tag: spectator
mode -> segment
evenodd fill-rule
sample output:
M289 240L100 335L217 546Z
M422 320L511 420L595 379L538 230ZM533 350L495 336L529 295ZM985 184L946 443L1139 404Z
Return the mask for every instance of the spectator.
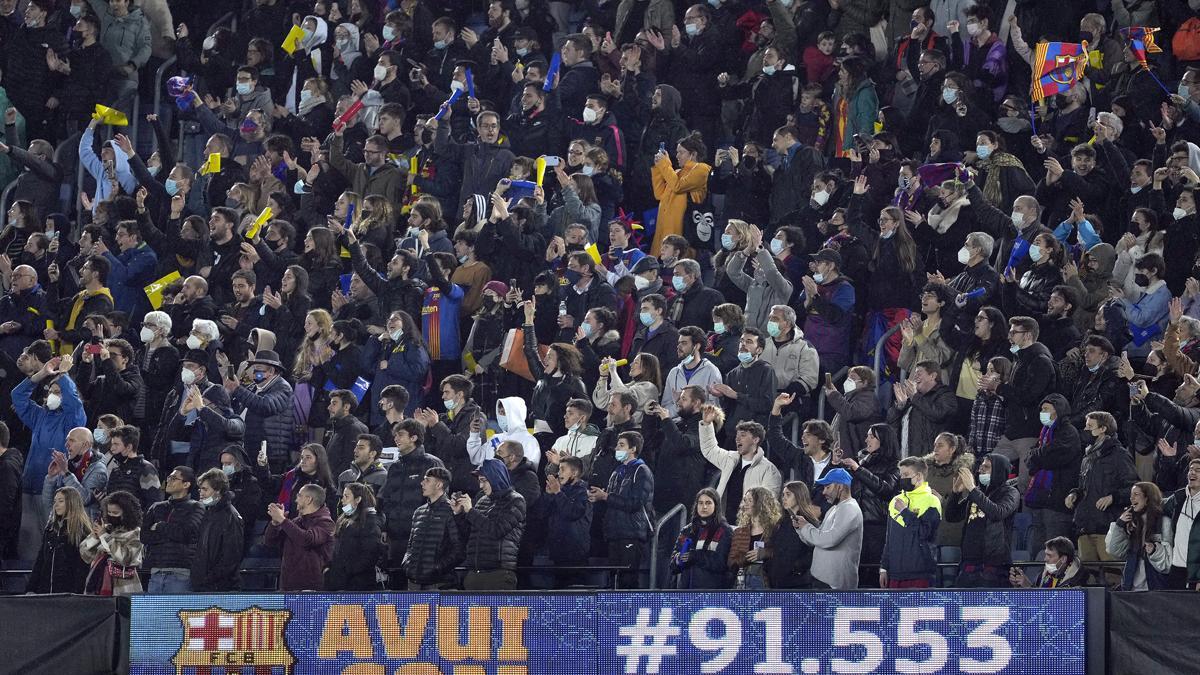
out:
M526 424L526 408L525 401L517 397L506 397L497 402L496 411L496 422L500 432L485 441L483 434L483 426L484 420L482 414L477 416L470 430L471 434L467 444L467 449L473 466L480 466L484 460L491 458L499 444L511 440L521 444L525 457L536 467L540 462L541 450L537 440L528 432Z
M44 501L52 500L60 487L69 487L79 493L89 520L99 517L99 503L108 486L108 464L93 446L93 432L85 428L77 427L68 432L66 439L67 455L55 450L43 484L42 496ZM0 427L0 447L5 447L9 444L4 440L8 433L7 424ZM45 507L48 513L51 507L48 503Z
M614 457L618 464L608 481L606 490L592 485L588 492L589 502L606 502L603 532L608 549L608 564L626 568L617 574L622 588L638 588L642 561L646 553L645 548L654 526L652 511L654 487L654 476L641 457L644 445L642 434L628 430L618 436Z
M858 503L863 514L863 546L860 559L863 565L873 567L885 552L884 543L890 520L890 504L898 489L899 477L899 442L894 428L886 424L874 424L866 431L864 449L854 457L846 457L841 460L841 464L855 480L851 487L851 493ZM870 584L875 570L864 567L860 569L860 584ZM881 582L881 587L888 587Z
M140 508L147 508L151 505L162 500L163 492L159 474L152 463L140 455L139 447L140 439L140 429L130 425L122 425L112 430L108 465L109 477L107 488L109 494L118 491L124 491L138 499Z
M582 478L585 469L583 461L578 456L565 456L558 463L558 472L547 476L545 489L540 500L546 528L545 549L550 559L557 567L586 566L589 562L590 534L593 511L588 496L588 485ZM580 577L575 574L559 573L554 581L557 588L564 588Z
M376 566L385 552L380 519L375 507L375 492L364 483L350 483L343 488L341 499L341 511L335 532L333 554L324 573L324 586L327 591L370 591L379 589Z
M269 505L267 510L270 521L264 533L264 543L282 549L279 583L279 591L324 590L323 570L329 565L333 555L335 526L326 503L326 489L320 485L308 484L301 488L295 502L295 516L288 518L285 504L275 503Z
M795 589L812 587L811 569L813 548L799 537L798 525L805 522L817 522L820 517L820 508L811 503L811 487L799 481L792 481L784 485L781 503L786 516L791 521L776 528L768 543L772 551L765 568L768 587L775 589Z
M287 464L291 450L293 427L292 386L283 378L284 368L276 352L269 350L259 350L248 362L253 382L252 386L247 386L227 376L223 385L229 393L235 413L245 412L246 428L244 442L246 447L257 447L262 443L266 443L268 460L273 468L281 468Z
M671 284L676 294L670 300L667 315L672 323L679 328L681 336L685 327L694 326L705 332L712 330L712 315L714 308L723 303L724 299L720 291L705 284L702 277L702 269L700 263L693 259L685 258L675 261L671 278Z
M1070 588L1086 586L1091 575L1089 571L1082 567L1077 557L1074 545L1068 537L1057 537L1046 542L1042 554L1045 564L1032 584L1029 579L1019 568L1013 567L1010 571L1010 583L1015 588Z
M951 522L965 521L961 543L961 563L955 588L1002 588L1008 585L1007 573L1012 551L1012 519L1019 505L1020 496L1016 489L1007 483L1010 465L1007 457L993 452L980 463L977 474L965 467L959 470L952 487L953 494L946 499L945 516Z
M160 461L176 461L204 470L218 466L220 450L225 447L228 433L232 430L244 431L244 425L240 417L234 419L228 392L222 387L207 378L210 360L208 353L198 349L188 349L179 364L178 374L164 400L157 434L150 454ZM161 349L175 349L167 345L153 352L157 355Z
M941 520L941 503L926 481L927 465L924 459L909 456L899 462L899 492L889 505L886 542L880 564L879 578L880 588L928 588L933 586L937 576L936 544Z
M84 594L107 596L131 595L142 592L143 588L137 571L143 560L144 548L140 538L142 511L137 498L125 491L117 490L108 493L102 501L103 521L91 524L91 534L79 545L82 559L91 566L84 585Z
M1081 562L1111 561L1115 559L1108 553L1104 540L1105 534L1128 505L1129 488L1136 482L1136 474L1131 457L1115 436L1118 429L1115 418L1107 412L1099 411L1088 414L1084 432L1095 439L1084 448L1078 485L1065 498L1066 507L1074 511L1074 524L1078 539L1077 548Z
M431 357L420 330L410 315L402 310L395 310L389 316L385 333L378 334L377 339L369 341L363 362L378 365L377 374L372 381L370 391L373 398L378 398L386 387L396 385L403 387L409 393L422 390L424 380L429 372ZM402 413L411 415L417 407L417 401L409 399Z
M196 544L204 514L204 507L191 497L196 480L195 474L189 466L176 467L167 477L163 491L167 499L151 505L144 517L141 537L145 550L145 565L151 572L147 593L186 593L190 588L190 567L197 554Z
M1200 581L1196 562L1200 554L1200 546L1197 529L1196 506L1200 498L1200 459L1190 459L1187 466L1187 482L1185 486L1177 490L1163 503L1163 517L1170 518L1173 532L1171 566L1168 575L1168 589L1195 589Z
M856 299L855 287L842 273L843 259L838 251L824 248L814 255L810 264L813 274L801 278L803 289L797 300L805 308L806 316L804 324L807 336L819 354L821 372L838 373L842 367L850 364L851 327Z
M662 243L668 235L683 235L688 203L701 203L706 197L708 177L712 168L702 161L708 156L702 133L694 132L678 140L674 149L678 167L674 168L670 155L665 148L665 141L660 143L658 152L654 156L651 174L654 198L659 202L658 222L649 255L660 255Z
M1171 566L1173 532L1171 519L1163 516L1161 492L1155 484L1148 482L1138 482L1130 489L1130 504L1116 521L1110 524L1105 540L1106 549L1109 555L1117 559L1124 558L1125 563L1120 590L1133 591L1158 590L1167 589L1167 574Z
M762 424L767 421L773 398L778 390L772 365L761 358L765 350L765 337L758 328L745 327L738 344L737 357L740 365L725 374L725 383L710 385L709 393L723 398L722 405L729 418L729 423L735 427L743 421L753 421Z
M389 550L389 567L394 570L402 563L410 536L413 514L426 497L419 477L423 478L430 469L443 466L441 460L426 453L423 446L425 428L415 420L407 419L394 424L392 437L397 448L398 458L388 466L387 479L378 496L378 502L384 518Z
M49 517L42 536L41 545L26 586L26 592L39 594L60 593L82 594L89 569L81 554L80 547L92 530L92 521L84 508L79 492L73 489L64 487L55 491Z
M459 526L447 494L452 481L450 473L443 467L434 466L428 469L421 481L421 494L427 501L413 512L412 524L402 564L407 580L407 589L417 591L447 589L456 584L454 569L462 560L463 552Z
M1031 481L1025 495L1024 503L1033 519L1030 536L1034 542L1070 536L1075 532L1070 510L1066 503L1066 497L1079 483L1079 469L1082 456L1080 435L1070 423L1072 409L1060 394L1051 394L1042 401L1039 415L1043 428L1029 458ZM1088 439L1094 438L1092 433L1086 432Z
M679 534L671 560L672 572L678 575L677 587L681 589L723 589L729 587L729 572L727 560L733 533L723 516L719 494L711 488L703 488L697 493L691 521Z
M779 264L769 250L762 245L762 231L756 227L750 226L748 239L730 255L725 268L730 280L747 295L745 307L746 325L764 332L768 330L768 318L773 306L786 304L792 296L793 285L784 275ZM756 263L753 277L743 271L749 259Z
M707 404L701 409L702 419L699 427L700 449L705 459L721 473L716 491L724 498L726 516L733 514L735 520L738 510L729 506L733 501L741 502L741 495L760 486L773 495L779 494L782 483L779 469L768 459L762 446L766 433L760 424L748 421L739 423L736 428L736 451L730 451L720 448L717 442L715 424L723 421L723 415L715 405Z
M668 371L661 393L661 405L671 416L679 412L679 400L682 396L683 390L689 386L699 387L702 397L712 385L722 383L722 376L716 365L703 357L703 349L706 343L705 334L698 326L689 324L680 329L676 349L678 364Z
M19 450L9 447L8 430L7 425L0 421L0 558L15 558L17 540L20 532L22 499L21 482L22 467L25 459ZM42 493L43 500L47 501L51 500L53 478L50 472L55 470L58 459L57 455L51 462Z
M836 413L833 424L836 430L838 442L848 456L857 456L864 447L868 429L883 419L879 410L874 371L864 366L855 366L849 370L843 384L842 391L838 391L833 382L832 377L827 377L825 384L826 399Z
M811 570L814 588L847 589L857 588L858 582L858 568L863 535L861 510L857 502L851 495L852 476L841 468L833 470L814 484L822 487L825 498L831 505L818 526L806 521L798 530L800 538L803 542L813 547L813 561Z
M787 305L775 305L770 308L766 331L770 339L765 341L763 359L772 364L778 391L791 393L804 400L816 389L819 370L819 354L796 324L797 318L795 310Z
M379 458L383 449L382 440L374 434L362 433L357 436L355 445L353 449L352 462L349 467L339 474L338 481L338 488L344 491L347 486L352 483L360 483L371 488L373 496L377 497L386 484L387 476L387 469L380 463Z
M643 352L634 357L629 364L629 376L631 380L627 385L622 379L616 361L611 358L606 358L601 361L599 370L600 375L592 395L592 400L596 408L608 408L614 393L618 392L630 394L636 402L633 419L640 423L643 419L643 412L649 404L658 400L662 381L658 358L652 354Z
M507 470L499 459L487 459L476 472L481 494L478 505L473 505L470 495L459 494L451 505L462 530L466 530L465 560L468 570L463 582L464 590L511 590L516 588L516 570L519 543L524 532L526 516L526 506L523 498L511 485Z
M368 427L352 414L358 402L354 393L346 389L337 389L329 393L328 411L329 415L324 441L324 446L329 456L331 473L340 477L342 473L350 469L354 461L355 449L360 438L368 432Z
M896 428L900 437L900 456L905 457L923 454L926 448L930 448L939 430L946 428L952 421L957 412L957 404L952 391L940 381L940 369L935 361L923 361L915 365L910 380L893 384L895 400L888 412L888 422Z
M761 590L766 587L765 562L774 554L766 546L781 521L780 505L775 493L765 488L755 487L747 490L742 496L737 514L739 523L733 533L728 553L728 566L736 576L735 588Z

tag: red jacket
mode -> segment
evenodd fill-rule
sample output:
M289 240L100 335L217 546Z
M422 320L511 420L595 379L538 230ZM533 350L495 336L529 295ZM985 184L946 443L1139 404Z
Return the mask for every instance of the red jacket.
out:
M327 507L322 506L318 511L286 520L279 525L269 524L265 532L264 540L268 545L281 546L282 552L279 591L323 590L323 572L333 556L335 524Z

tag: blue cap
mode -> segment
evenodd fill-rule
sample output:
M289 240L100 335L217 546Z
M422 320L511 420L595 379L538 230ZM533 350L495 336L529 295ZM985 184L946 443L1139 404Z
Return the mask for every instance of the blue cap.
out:
M852 485L852 478L849 472L842 468L838 468L830 471L822 478L814 482L817 485L840 484L848 486Z

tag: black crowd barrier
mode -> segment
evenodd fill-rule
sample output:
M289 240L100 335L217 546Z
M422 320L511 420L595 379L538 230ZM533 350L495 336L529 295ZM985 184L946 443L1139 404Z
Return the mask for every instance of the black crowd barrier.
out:
M129 642L130 602L128 598L62 595L0 597L0 672L27 675L93 675L129 672Z
M1197 673L1200 669L1200 593L1188 591L1161 591L1150 593L1110 593L1108 597L1108 663L1110 673Z

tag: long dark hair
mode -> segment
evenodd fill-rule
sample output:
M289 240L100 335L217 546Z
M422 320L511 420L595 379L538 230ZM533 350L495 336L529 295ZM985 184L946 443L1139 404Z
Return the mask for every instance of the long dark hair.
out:
M319 443L308 443L301 447L301 452L308 450L314 454L316 461L315 474L317 482L327 489L333 489L336 484L333 479L326 449ZM297 473L304 473L300 468L300 462L298 461L296 467Z
M1008 325L1003 313L998 308L989 305L981 308L980 312L986 315L991 325L990 335L985 340L973 335L969 355L976 356L996 351L997 346L1007 341L1007 335Z
M1137 488L1145 496L1146 506L1141 513L1134 512L1132 520L1124 526L1130 539L1130 547L1141 547L1148 542L1147 538L1160 534L1163 514L1161 489L1154 483L1142 481L1134 484L1132 488Z
M879 441L879 449L875 452L865 456L872 459L872 464L879 463L885 466L894 465L899 459L899 439L894 427L886 423L877 423L869 426L868 433L873 434Z
M343 528L360 525L365 521L367 511L376 509L376 499L374 493L367 485L357 482L346 484L344 489L348 489L360 501L354 512L350 515L343 514L338 518L337 529L340 532Z
M308 288L309 286L309 273L303 266L293 264L288 266L286 270L291 271L295 280L294 292L284 295L280 288L281 297L289 304L293 299L305 298L309 298Z
M698 506L699 498L703 496L708 496L714 503L715 507L714 512L710 519L712 524L718 526L726 524L721 495L713 488L707 487L702 489L697 493L693 502L692 513L692 521L694 528L699 529L700 525L700 518L698 515Z

